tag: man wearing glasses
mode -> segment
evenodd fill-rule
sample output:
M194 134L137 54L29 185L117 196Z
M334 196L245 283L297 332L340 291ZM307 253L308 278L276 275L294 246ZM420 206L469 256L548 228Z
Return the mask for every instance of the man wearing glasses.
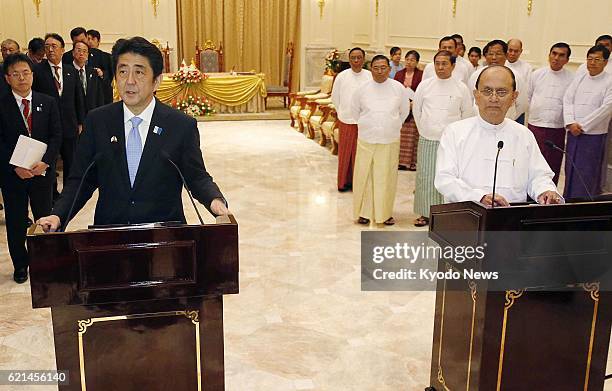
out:
M558 194L552 179L554 174L546 162L539 149L533 133L523 126L514 121L505 118L507 112L517 97L516 84L512 71L503 65L485 67L476 82L474 95L479 115L452 123L445 128L441 138L437 156L435 186L447 202L473 201L482 203L486 205L507 206L512 202L525 202L528 196L542 204L554 204L563 202L563 198ZM492 194L493 175L495 168L495 160L499 149L496 191Z
M24 283L28 277L28 258L25 244L28 213L28 200L35 219L50 214L52 201L52 187L55 176L55 165L61 142L62 132L59 112L55 99L43 94L32 91L33 75L32 71L33 63L25 54L17 53L8 56L5 60L3 77L10 86L12 92L1 98L0 123L0 180L5 207L8 248L14 265L14 280L18 283ZM8 164L20 136L30 137L48 145L42 160L27 168L15 166Z
M612 116L612 74L604 72L611 52L604 46L596 45L589 49L587 53L587 72L578 74L568 88L563 99L563 112L565 126L568 132L567 137L567 160L571 159L574 163L576 169L570 164L565 165L565 181L564 196L569 198L594 196L602 193L602 184L605 180L605 169L606 141ZM582 174L585 184L580 178Z

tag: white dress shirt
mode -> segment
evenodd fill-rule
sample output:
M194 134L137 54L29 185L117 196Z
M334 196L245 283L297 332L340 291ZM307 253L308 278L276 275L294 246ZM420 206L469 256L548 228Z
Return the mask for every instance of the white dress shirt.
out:
M469 80L469 76L473 73L475 69L474 67L469 60L464 57L458 56L457 57L457 62L461 62L465 66L468 71L468 78L467 77L466 82L467 84L467 80Z
M142 122L140 123L138 128L142 143L143 149L145 145L153 113L155 106L155 97L149 104L137 117L141 118ZM130 120L135 116L124 103L123 106L124 120L125 142L127 150L127 143L129 134L132 128L132 123Z
M48 62L48 63L51 69L52 75L54 79L58 80L56 76L55 67L54 69L55 66L59 67L58 71L59 77L60 86L59 93L60 97L62 94L64 85L63 80L63 63L60 61L57 65L53 64L49 61Z
M356 120L359 130L358 138L368 143L379 144L388 144L399 141L401 127L410 110L410 99L412 95L412 89L404 87L401 83L392 79L388 79L382 83L371 80L362 85L353 95L352 110L352 117Z
M336 110L339 120L346 124L354 124L358 122L352 117L351 107L353 94L363 83L373 79L369 70L363 69L358 73L349 68L339 73L335 79L333 86L331 98Z
M471 68L473 68L470 63L469 67L459 60L457 60L455 64L455 68L453 69L451 77L465 84L468 82L471 72L472 74ZM423 72L422 80L428 79L436 76L434 65L434 61L426 65Z
M529 124L536 126L548 128L564 128L563 109L563 98L566 91L574 77L574 73L564 68L558 71L554 71L549 67L544 67L534 71L531 76L528 97L530 103L529 108Z
M527 111L529 105L528 100L528 86L522 78L513 71L516 83L516 90L518 94L514 104L510 108L505 117L514 120ZM470 91L474 91L476 88L476 82L479 76L488 66L484 66L473 73L470 78L467 85ZM477 112L479 111L474 102L475 110ZM471 98L474 100L473 93Z
M528 63L519 59L513 63L506 60L505 66L511 69L515 74L520 76L524 82L528 85L533 70L532 66Z
M604 71L594 77L587 73L578 74L565 92L564 99L563 112L565 125L568 126L573 123L577 123L581 125L582 129L585 134L596 135L608 133L609 128L612 115L612 74L609 74Z
M492 193L492 187L497 146L500 140L505 143L499 155L496 188L496 194L500 194L509 202L525 202L528 194L534 200L545 191L557 191L552 179L554 175L541 153L534 136L525 126L508 119L497 125L491 124L476 116L450 124L444 131L437 153L436 172L434 183L436 188L444 197L446 202L480 201L484 195Z
M451 123L474 115L472 100L466 85L452 78L445 79L441 79L436 76L421 82L417 88L414 98L413 107L413 113L420 136L430 140L439 140L445 127Z
M24 107L22 100L26 98L29 102L29 116L32 116L33 107L32 106L32 90L30 90L28 94L25 98L17 94L13 91L12 92L15 99L18 107L20 111L21 116L27 129L31 132L31 129L28 129L27 120L24 115L23 111Z

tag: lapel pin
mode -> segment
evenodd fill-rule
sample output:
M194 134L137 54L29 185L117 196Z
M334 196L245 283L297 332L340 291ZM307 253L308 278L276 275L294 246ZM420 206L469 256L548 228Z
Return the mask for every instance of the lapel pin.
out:
M161 135L163 131L163 128L156 126L155 126L153 130L153 134L154 133L157 135Z
M37 106L36 109L37 112L41 112L42 110L42 106Z
M112 136L110 140L112 144L113 143L117 143L118 141L116 136Z

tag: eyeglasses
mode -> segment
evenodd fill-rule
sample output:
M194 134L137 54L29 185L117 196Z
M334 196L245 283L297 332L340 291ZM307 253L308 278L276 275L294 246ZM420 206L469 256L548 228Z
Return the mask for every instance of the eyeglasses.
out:
M506 89L497 89L485 88L483 89L478 92L486 97L490 97L494 95L499 98L502 98L506 96L510 93L510 91Z
M372 67L372 70L376 72L383 72L385 71L390 67L386 66L374 66L376 67Z
M59 48L60 48L60 46L56 44L46 44L44 45L45 49L51 49L55 50Z
M32 75L32 72L30 71L25 71L23 72L13 72L9 74L9 76L15 79L25 78L23 79L25 79Z
M587 57L587 62L591 62L598 63L605 61L603 60L605 59L597 57L595 58L591 57Z

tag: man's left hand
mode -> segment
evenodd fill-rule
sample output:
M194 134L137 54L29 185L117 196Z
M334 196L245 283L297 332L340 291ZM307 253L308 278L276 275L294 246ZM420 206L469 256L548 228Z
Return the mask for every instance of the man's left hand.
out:
M559 204L564 203L564 199L556 192L552 191L545 191L537 197L537 202L540 204Z
M49 165L41 161L32 166L30 170L31 172L34 176L38 176L43 175L43 174L49 166Z
M101 69L96 67L95 69L94 67L94 69L100 78L103 78L103 74L104 75L102 70Z
M222 215L226 215L230 214L230 213L223 200L219 198L215 198L211 203L210 208L214 215L218 216Z

